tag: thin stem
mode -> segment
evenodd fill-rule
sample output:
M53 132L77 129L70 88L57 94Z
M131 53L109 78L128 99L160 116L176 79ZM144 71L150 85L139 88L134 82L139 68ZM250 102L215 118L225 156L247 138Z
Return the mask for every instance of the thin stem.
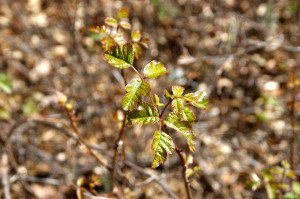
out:
M292 130L290 138L290 164L292 170L294 167L294 160L295 142L294 144L295 140L295 104L296 98L295 100L296 92L295 77L295 73L293 70L291 75L292 87L292 91L291 96L292 94L291 111L291 122Z
M164 112L169 105L171 104L172 100L170 100L165 106L162 111L159 117L162 118L162 117L164 113Z
M7 149L2 150L1 161L2 167L1 171L2 169L2 181L4 196L7 199L11 199L10 190L10 186L8 174L9 170L8 157L8 153L7 155L6 150ZM4 146L2 147L4 148Z
M111 174L110 178L111 188L113 192L114 186L114 178L116 165L116 161L118 152L118 149L121 145L124 149L123 143L124 144L122 140L124 136L125 128L126 124L125 123L126 119L126 115L124 115L124 117L121 129L120 130L118 139L117 139L115 144L113 160ZM122 178L123 180L123 177Z
M186 176L187 167L184 157L183 152L179 150L177 146L175 144L175 150L177 154L178 155L182 165L182 176L184 179L185 186L187 197L189 199L193 199L190 188L187 177Z
M153 105L154 107L155 105L154 100L153 99L151 94L151 92L149 96L151 101ZM158 111L158 106L156 106L157 108Z
M130 65L130 66L138 75L143 82L144 79L140 73L136 70L134 66Z
M100 159L93 151L90 146L84 139L81 135L78 128L77 127L72 115L69 110L65 105L64 108L70 121L71 125L72 128L74 132L77 136L81 144L83 144L86 148L90 155L91 155L103 166L108 170L111 171L112 168Z

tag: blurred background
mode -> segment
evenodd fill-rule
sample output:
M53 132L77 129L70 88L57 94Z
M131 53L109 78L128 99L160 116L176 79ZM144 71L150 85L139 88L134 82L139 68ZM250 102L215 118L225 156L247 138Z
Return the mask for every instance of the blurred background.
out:
M299 87L293 83L293 75L299 83L300 71L299 63L300 41L300 6L297 0L158 0L129 0L123 1L85 0L0 0L0 93L1 177L9 180L11 198L76 198L75 181L81 176L89 177L93 174L99 176L101 182L97 190L99 194L110 192L109 181L109 173L96 162L71 136L67 118L63 110L58 104L54 91L56 89L64 93L75 102L77 122L84 138L90 143L96 146L100 157L110 164L113 147L118 135L121 122L116 120L121 101L125 92L120 71L105 62L98 36L88 31L91 27L104 24L104 18L117 16L117 10L125 6L129 7L129 17L134 29L140 30L144 36L150 38L149 49L143 49L143 57L133 63L139 71L152 60L161 61L170 72L156 81L150 81L152 90L163 99L164 89L170 90L172 85L182 85L186 92L206 91L210 102L208 110L195 110L197 120L193 130L197 138L196 153L194 153L194 164L200 166L200 178L194 176L191 187L194 198L233 198L237 199L254 198L267 198L266 192L263 187L256 190L247 189L246 185L254 172L261 177L263 169L279 165L282 160L290 160L291 134L296 132L293 168L297 174L299 170L299 122L300 118ZM126 159L156 177L180 198L186 198L182 179L180 162L175 154L169 156L165 165L155 170L151 169L153 154L151 146L155 125L144 126L134 125L126 129ZM128 167L126 172L127 182L126 192L129 198L171 198L160 185L132 167ZM179 146L189 154L185 138L174 133L175 139ZM4 199L4 189L0 188L0 196ZM128 70L128 76L136 76Z

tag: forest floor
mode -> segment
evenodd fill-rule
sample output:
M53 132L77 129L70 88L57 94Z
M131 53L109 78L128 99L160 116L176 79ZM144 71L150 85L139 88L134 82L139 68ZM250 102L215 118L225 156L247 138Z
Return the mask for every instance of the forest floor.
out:
M79 143L72 133L67 116L59 105L54 91L58 90L64 93L75 102L77 123L83 137L92 145L99 156L110 165L114 151L114 143L118 136L121 124L115 117L121 109L120 104L125 91L119 70L107 64L103 56L103 51L95 35L88 30L92 27L103 24L106 17L116 15L117 10L125 6L129 7L131 23L150 39L149 49L143 49L142 58L134 62L139 70L153 59L162 62L170 72L166 76L155 81L150 81L152 88L162 99L165 89L170 90L173 84L182 85L188 93L203 90L207 92L209 100L208 110L194 110L198 119L193 127L197 142L195 153L190 153L185 139L174 133L175 138L180 148L193 156L194 164L200 166L200 177L193 176L190 186L195 199L232 198L236 199L267 198L266 191L263 186L256 190L247 189L246 185L256 173L262 179L263 169L280 166L282 160L292 161L292 166L296 174L299 174L299 125L300 117L299 88L292 83L293 76L300 78L299 56L300 48L300 18L298 1L282 0L278 1L218 0L205 1L201 0L142 0L113 1L97 0L35 0L19 1L1 0L0 5L0 83L8 75L12 85L12 92L0 90L0 105L1 165L1 174L2 184L7 178L9 185L11 198L32 198L51 199L76 198L76 180L82 176L88 179L94 174L100 177L101 185L97 186L97 192L101 195L110 192L110 173L96 162ZM125 192L128 198L172 198L166 190L172 191L178 198L186 198L184 183L182 182L180 162L175 154L169 156L166 164L155 170L151 169L153 154L151 147L154 127L134 125L126 129L126 158L128 162L126 170L126 185ZM5 189L0 188L0 198L4 198ZM120 184L121 175L117 174L117 184ZM293 143L293 132L297 133ZM130 77L136 75L128 71ZM294 153L291 157L291 147Z

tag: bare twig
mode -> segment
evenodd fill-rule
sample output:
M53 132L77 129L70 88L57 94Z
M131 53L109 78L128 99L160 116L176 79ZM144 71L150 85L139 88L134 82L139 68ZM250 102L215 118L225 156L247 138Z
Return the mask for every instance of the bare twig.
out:
M78 128L77 127L72 114L71 114L69 109L65 106L64 107L64 108L70 121L71 126L74 132L77 136L79 141L84 145L90 154L91 155L103 166L108 170L110 171L112 170L111 166L108 165L100 159L96 153L90 148L90 146L84 139L81 135Z
M157 176L147 172L141 167L127 160L125 160L125 165L135 170L141 174L152 178L154 182L155 182L160 185L160 186L171 198L175 199L179 199L168 187L168 186L161 181ZM66 135L67 136L77 141L79 140L79 138L75 136L65 128L64 127L64 126L56 122L46 121L48 120L35 119L37 120L30 120L30 121L44 125L45 125L51 128L54 128L60 131ZM111 158L113 157L113 154L110 153L106 150L98 146L89 144L89 147L94 150L101 152L102 154Z
M179 150L177 146L175 146L175 150L177 154L178 155L182 165L182 176L184 179L185 186L186 192L188 199L192 199L193 198L191 192L187 177L186 178L186 173L187 167L184 157L184 156L181 150Z
M292 130L290 138L290 152L289 156L291 169L294 169L294 162L295 140L295 111L296 91L295 78L295 74L293 70L291 74L292 87L292 91L291 96L292 96L291 107L291 124Z
M1 160L2 168L2 182L4 193L5 199L11 199L10 190L10 185L8 177L9 166L8 163L8 156L5 150L6 149L2 150Z

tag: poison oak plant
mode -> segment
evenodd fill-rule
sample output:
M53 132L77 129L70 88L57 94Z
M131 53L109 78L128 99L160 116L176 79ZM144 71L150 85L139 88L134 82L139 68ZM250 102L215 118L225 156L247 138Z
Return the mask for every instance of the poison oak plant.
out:
M142 74L133 66L134 58L138 59L141 57L142 47L148 48L149 38L143 38L139 30L132 30L132 26L128 20L128 8L124 7L118 11L118 16L119 20L109 17L105 19L105 25L91 28L91 31L99 35L101 44L105 51L104 56L108 63L113 66L122 70L122 74L126 85L125 89L126 93L122 100L121 105L125 115L122 128L120 132L119 138L116 143L116 151L120 140L124 141L124 127L130 125L134 122L141 125L146 125L158 123L159 127L153 133L152 149L154 153L152 168L155 168L165 163L168 154L172 154L175 150L178 155L183 166L182 175L183 175L188 198L192 198L188 183L189 177L198 172L199 167L189 168L189 162L184 153L179 150L168 132L168 128L173 129L182 134L186 139L190 150L195 153L195 136L191 129L196 119L191 107L196 107L206 109L208 101L207 96L205 91L199 91L184 94L184 88L177 85L172 86L170 94L166 89L164 97L169 101L165 104L162 104L158 95L153 93L151 86L147 80L157 78L169 72L165 66L161 63L154 60L144 66ZM72 105L66 102L65 96L61 93L57 92L60 102L64 107L72 124ZM111 171L111 187L114 192L114 174L117 151L115 154L112 167L105 164L101 160L97 159L101 164ZM132 79L128 84L124 69L131 68L138 76ZM81 142L88 148L88 146L77 132L76 125L72 125L72 128L79 137ZM172 111L166 114L166 110L171 105ZM93 151L89 149L89 153L94 156ZM123 151L125 154L124 147L124 142L123 143Z
M192 106L206 109L208 101L207 96L205 91L198 91L194 93L190 93L184 94L184 88L178 85L172 86L172 94L165 90L165 98L169 100L166 105L162 104L158 95L154 94L155 100L154 102L150 84L147 81L147 79L155 79L169 72L162 63L154 60L147 64L143 69L143 73L138 72L133 65L134 58L140 58L141 52L141 45L147 48L149 39L145 38L143 40L140 31L131 29L131 24L126 20L128 16L128 8L121 8L118 13L120 21L110 17L105 19L105 25L90 29L94 32L102 34L101 42L105 52L104 56L108 63L113 66L120 69L131 68L139 76L130 81L126 86L126 94L123 98L121 106L128 116L127 121L127 125L133 121L141 125L147 125L159 122L159 127L154 133L152 147L154 154L152 168L155 168L166 161L167 154L173 154L175 147L174 143L169 134L163 131L164 125L177 131L185 137L191 151L195 153L195 136L192 131L192 126L196 118L190 106ZM131 31L131 42L126 41L126 34L123 29ZM169 113L164 118L164 113L170 104L173 111ZM150 99L151 103L146 102L146 98ZM161 111L159 106L163 106Z

